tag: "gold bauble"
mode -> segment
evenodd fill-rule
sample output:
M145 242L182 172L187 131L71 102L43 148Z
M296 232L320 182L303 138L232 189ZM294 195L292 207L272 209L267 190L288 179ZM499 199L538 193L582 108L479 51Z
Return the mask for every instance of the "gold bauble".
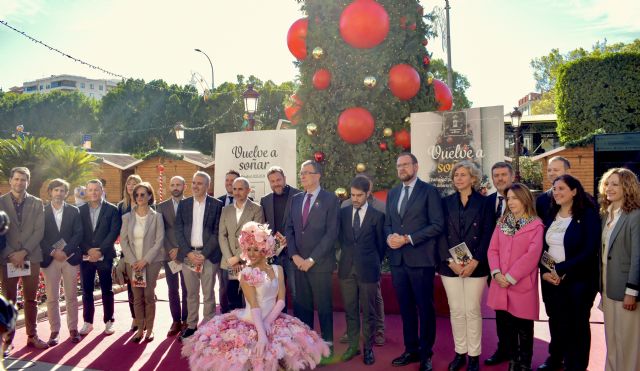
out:
M341 187L340 187L336 189L334 193L340 200L343 200L347 198L347 192L345 188Z
M314 59L319 59L323 57L324 55L324 50L320 47L315 47L312 51L312 55Z
M318 130L318 128L316 124L314 123L308 123L306 127L307 134L310 136L314 136L317 134Z
M363 81L364 85L368 88L373 88L376 86L377 82L376 78L373 76L366 76Z
M404 121L406 124L410 124L411 122L410 116L407 116L404 120Z
M383 135L386 137L391 137L393 133L393 130L392 129L387 127L383 131Z
M362 173L362 172L366 171L366 165L363 163L358 163L356 166L356 170L358 173Z
M427 79L428 85L431 85L433 81L434 77L434 76L430 71L427 75Z

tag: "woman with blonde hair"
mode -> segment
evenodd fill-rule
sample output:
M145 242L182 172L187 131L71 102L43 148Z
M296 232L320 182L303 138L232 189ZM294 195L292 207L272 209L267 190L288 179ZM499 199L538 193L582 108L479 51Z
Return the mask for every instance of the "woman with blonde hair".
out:
M141 182L132 189L135 201L132 211L124 215L120 234L121 240L121 245L134 297L135 323L138 330L132 341L139 342L142 338L146 329L145 341L152 341L154 337L153 329L155 314L155 295L154 291L164 256L162 248L164 236L164 224L162 214L158 213L150 207L154 202L154 191L152 185L146 182Z
M599 184L600 202L600 209L602 216L601 284L602 307L604 314L605 334L607 349L606 370L640 370L640 311L637 307L638 296L640 288L640 184L636 175L630 170L623 168L612 168L602 176Z
M127 177L123 191L123 198L117 205L117 207L121 217L131 211L131 207L133 202L133 188L142 182L142 180L140 176L136 174L132 174ZM134 305L134 299L131 285L128 281L128 277L124 277L127 279L127 286L129 307L130 311L133 321L131 326L130 331L137 331L136 323ZM123 258L122 253L120 253L120 258Z
M492 232L493 208L486 203L486 198L477 191L480 183L481 175L478 165L466 160L455 164L451 172L455 193L444 198L442 202L446 222L446 231L442 233L438 243L441 263L438 268L447 296L450 312L450 317L455 347L455 356L449 365L449 371L458 371L468 362L467 370L472 371L479 370L479 358L481 351L482 326L481 301L489 271L487 259L487 251ZM469 260L455 261L449 249L464 243L471 255Z
M536 215L532 193L525 185L516 182L507 190L507 210L496 226L488 249L488 260L493 282L490 286L487 304L496 311L496 316L505 324L507 340L512 346L509 370L530 371L533 349L533 325L539 314L538 273L538 265L542 251L544 225Z

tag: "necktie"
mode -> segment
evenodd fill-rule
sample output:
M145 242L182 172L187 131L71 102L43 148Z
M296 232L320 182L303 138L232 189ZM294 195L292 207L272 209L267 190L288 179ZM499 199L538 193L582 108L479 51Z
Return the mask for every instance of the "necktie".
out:
M404 189L405 191L404 196L401 202L399 213L401 217L403 217L406 211L409 197L409 194L410 186L405 186Z
M499 219L502 215L503 207L503 203L504 197L500 196L498 196L498 204L496 210L496 219Z
M307 220L309 215L311 202L312 194L307 194L307 196L303 209L302 218L302 222L303 226L306 226Z
M233 196L228 196L228 201L229 201L227 205L233 204L234 199Z
M358 208L355 210L355 214L353 220L353 227L354 235L356 236L359 234L361 226L361 222L359 213L361 209L362 208Z

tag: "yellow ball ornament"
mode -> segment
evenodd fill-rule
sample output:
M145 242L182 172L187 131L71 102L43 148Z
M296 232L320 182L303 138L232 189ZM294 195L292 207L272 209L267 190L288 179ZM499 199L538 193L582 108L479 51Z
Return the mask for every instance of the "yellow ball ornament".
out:
M312 51L312 55L314 59L320 59L324 56L324 52L323 48L319 47L315 47Z
M318 128L316 124L314 123L309 123L306 127L307 134L310 136L315 136L318 132Z
M363 163L358 163L356 166L356 170L358 173L362 173L362 172L366 171L366 165Z
M383 135L386 137L391 137L393 135L393 131L392 129L387 127L383 131Z
M365 87L369 88L373 88L376 86L377 82L376 78L373 76L366 76L363 81Z

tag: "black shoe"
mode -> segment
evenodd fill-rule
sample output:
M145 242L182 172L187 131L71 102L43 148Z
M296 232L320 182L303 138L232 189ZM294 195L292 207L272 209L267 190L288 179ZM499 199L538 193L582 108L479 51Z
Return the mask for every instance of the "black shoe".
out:
M502 351L503 350L498 349L493 355L485 360L483 364L491 366L493 365L497 365L501 363L505 362L509 360L507 355L506 352Z
M186 328L182 333L180 337L183 340L188 338L192 336L196 331L196 329Z
M375 363L375 359L374 354L372 349L364 349L364 352L363 361L365 365L372 365Z
M401 366L405 366L411 363L415 363L420 361L420 355L417 353L412 353L406 352L401 355L393 360L392 362L392 366L396 366L397 367Z
M351 347L351 346L342 354L341 359L341 361L345 362L350 360L356 356L361 354L360 350L356 347Z
M542 364L536 369L539 371L554 371L561 370L563 366L562 362L555 359L551 357L548 357L543 364Z
M466 363L466 354L459 354L457 352L453 360L449 363L448 368L449 371L457 371L461 369Z
M479 363L479 356L469 356L469 361L467 367L467 371L478 371L480 370Z
M420 364L419 371L433 371L432 363L430 358L427 359L422 361L420 361Z
M520 365L518 362L511 360L509 363L508 371L520 371Z

